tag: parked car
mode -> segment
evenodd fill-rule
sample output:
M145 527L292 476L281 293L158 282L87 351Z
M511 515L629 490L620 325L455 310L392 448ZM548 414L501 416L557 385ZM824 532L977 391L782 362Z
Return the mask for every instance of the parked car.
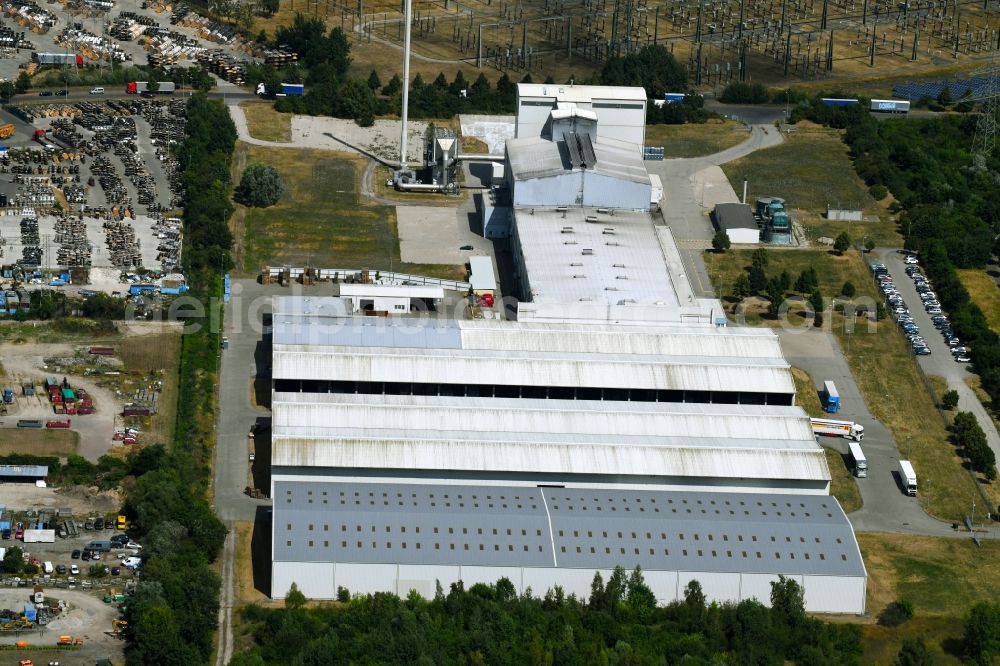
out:
M907 255L904 260L904 263L908 265L914 265L918 264L918 261L915 255Z
M941 314L942 312L941 308L939 307L932 307L927 309L928 314Z
M956 355L954 358L956 362L965 363L971 362L972 359L968 355L963 354L959 355Z
M113 567L109 570L112 576L116 576L120 575L121 571L120 567Z
M66 565L61 564L57 564L55 568L56 573L61 575L66 573L67 569Z
M81 572L79 568L76 564L72 564L70 567L70 573L73 575L77 575Z
M44 97L53 96L53 91L49 91L45 90L47 91L42 91L38 93L39 96Z
M954 355L964 355L968 354L968 349L963 346L959 346L951 349L951 353Z
M90 561L91 559L91 555L90 551L84 550L81 556L81 560L84 561Z
M920 347L915 350L915 354L920 355L930 355L932 352L929 347Z
M81 550L77 549L74 549L71 554L71 558L74 559L80 559L81 555Z

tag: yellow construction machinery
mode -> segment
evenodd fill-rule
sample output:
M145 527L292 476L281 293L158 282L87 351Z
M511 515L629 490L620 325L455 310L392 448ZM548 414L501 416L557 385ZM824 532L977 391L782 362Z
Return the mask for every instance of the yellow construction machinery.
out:
M128 627L128 623L126 620L116 619L112 619L112 633L115 638L124 639L124 630Z
M0 126L0 139L5 139L11 136L15 131L15 127L13 123L8 123Z

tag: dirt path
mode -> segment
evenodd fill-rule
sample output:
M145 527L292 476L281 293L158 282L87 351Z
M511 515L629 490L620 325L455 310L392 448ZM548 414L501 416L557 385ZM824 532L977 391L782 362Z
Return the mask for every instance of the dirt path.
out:
M44 358L73 356L75 346L70 344L30 343L17 345L10 344L0 345L0 355L7 373L6 385L14 386L18 409L16 413L4 419L6 432L15 425L18 418L47 419L59 418L53 412L47 397L38 390L46 376L52 375L60 379L66 377L72 386L85 389L94 398L95 414L68 417L72 423L72 429L80 434L78 453L93 463L111 448L115 414L119 412L122 404L111 392L99 386L89 378L57 372L52 368L46 368ZM37 396L25 398L17 388L20 381L32 381L36 387Z

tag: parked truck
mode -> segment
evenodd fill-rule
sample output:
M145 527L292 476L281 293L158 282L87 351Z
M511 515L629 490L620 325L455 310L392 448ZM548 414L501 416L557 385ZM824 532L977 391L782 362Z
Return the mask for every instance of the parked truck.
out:
M917 492L917 476L909 460L900 460L898 468L901 483L905 493L910 496L916 496Z
M813 418L811 421L814 434L818 436L837 436L854 440L860 442L864 437L864 426L850 421L845 421Z
M852 460L853 470L854 475L858 478L866 478L868 469L866 456L858 442L850 442L848 446L850 455Z
M158 82L156 91L149 91L149 82L145 81L132 81L127 83L126 94L140 94L148 92L152 94L173 94L176 89L174 82Z
M823 386L822 397L823 408L828 413L836 413L840 407L840 396L833 381L825 381Z

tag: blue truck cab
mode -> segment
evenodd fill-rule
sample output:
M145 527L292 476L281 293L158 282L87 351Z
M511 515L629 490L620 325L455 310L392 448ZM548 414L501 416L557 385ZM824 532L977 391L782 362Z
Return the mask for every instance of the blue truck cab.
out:
M840 396L833 382L825 380L821 396L824 410L828 413L836 413L840 407Z

